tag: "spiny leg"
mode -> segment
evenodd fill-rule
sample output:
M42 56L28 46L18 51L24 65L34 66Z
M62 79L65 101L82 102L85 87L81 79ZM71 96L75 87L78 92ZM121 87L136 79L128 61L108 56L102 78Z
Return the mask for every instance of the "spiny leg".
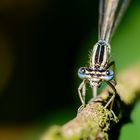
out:
M86 88L86 80L83 80L78 89L79 97L82 103L82 105L78 108L78 112L82 112L81 111L85 106L85 102Z
M115 118L117 118L115 114L112 109L113 107L115 96L117 93L116 89L115 88L109 81L105 81L105 83L111 87L113 91L113 95L112 96L105 106L106 109L111 102L110 110L114 117Z
M112 96L105 106L106 109L111 102L111 104L110 109L114 108L113 107L115 96L117 93L117 92L115 88L109 81L105 81L106 84L110 86L113 91L113 95Z

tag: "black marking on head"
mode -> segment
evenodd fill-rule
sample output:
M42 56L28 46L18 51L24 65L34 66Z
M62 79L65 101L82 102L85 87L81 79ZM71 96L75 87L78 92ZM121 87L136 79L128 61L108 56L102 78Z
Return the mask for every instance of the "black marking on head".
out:
M93 74L89 74L93 77L98 77L105 76L105 74L97 74L91 73Z
M85 69L89 72L93 72L94 71L93 68L90 67Z
M92 69L92 71L97 72L102 72L100 73L107 71L105 69L101 69L94 67L96 68Z

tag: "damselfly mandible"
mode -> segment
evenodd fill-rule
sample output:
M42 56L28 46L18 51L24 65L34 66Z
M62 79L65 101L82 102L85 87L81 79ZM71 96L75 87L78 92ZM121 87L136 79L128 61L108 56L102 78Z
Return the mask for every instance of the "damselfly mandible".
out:
M111 104L110 108L112 109L114 99L117 92L115 88L116 80L115 65L115 61L110 62L110 52L111 54L110 40L122 16L128 5L129 1L130 0L100 0L99 13L98 42L94 45L90 58L90 62L89 67L81 67L78 71L78 76L83 80L78 89L79 96L82 103L81 107L78 109L80 110L84 108L85 104L86 87L86 83L89 83L91 87L93 90L93 97L94 99L97 95L97 89L101 84L103 82L110 86L113 91L113 95L112 96L106 104L105 107L106 108ZM108 69L113 65L113 69Z

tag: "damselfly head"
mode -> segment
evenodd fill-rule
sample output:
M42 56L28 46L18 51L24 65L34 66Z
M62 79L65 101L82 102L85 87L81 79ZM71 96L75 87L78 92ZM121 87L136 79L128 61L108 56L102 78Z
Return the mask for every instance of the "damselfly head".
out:
M113 70L105 69L101 69L89 67L90 68L86 67L82 67L78 70L78 74L79 78L88 80L90 82L90 86L92 87L95 86L99 87L101 82L101 81L106 80L104 81L109 81L113 79L114 75L114 74Z
M93 87L95 86L98 87L101 85L101 81L108 81L112 80L114 76L114 72L111 70L96 70L98 69L94 70L92 71L94 72L90 73L91 77L89 81L90 81L90 86Z

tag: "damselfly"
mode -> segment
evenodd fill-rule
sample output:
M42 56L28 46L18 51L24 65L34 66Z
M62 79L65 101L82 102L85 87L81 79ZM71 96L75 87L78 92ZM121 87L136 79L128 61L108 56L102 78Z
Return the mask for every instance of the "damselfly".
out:
M97 95L97 89L101 84L103 82L110 86L113 91L113 95L112 96L106 104L105 107L106 108L111 104L110 108L112 108L115 96L117 92L115 88L116 79L115 66L115 61L110 62L110 52L111 54L110 40L124 12L127 7L129 0L100 0L99 13L98 42L94 45L90 58L90 62L89 67L81 67L78 71L78 76L83 80L78 89L79 96L82 103L81 107L79 109L81 110L85 105L86 85L88 82L93 90L93 97L94 99ZM111 65L112 67L113 65L113 70L109 69Z

